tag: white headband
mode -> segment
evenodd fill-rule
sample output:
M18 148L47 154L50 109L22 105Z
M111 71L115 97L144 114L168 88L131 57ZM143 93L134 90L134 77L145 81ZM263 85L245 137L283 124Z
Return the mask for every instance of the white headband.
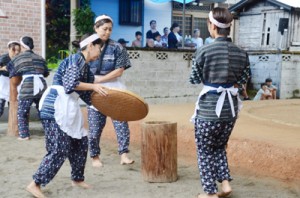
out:
M212 10L211 12L210 10L209 16L209 20L215 25L220 28L227 28L231 26L231 23L229 23L227 24L218 22L213 16Z
M100 15L102 16L98 16L95 20L95 23L99 21L105 19L109 19L113 24L113 22L112 18L106 15Z
M90 43L91 43L96 40L100 38L99 37L97 34L94 34L88 37L82 41L80 43L80 48L82 48L86 46Z
M30 50L30 47L27 45L22 41L24 37L21 37L20 40L21 47L22 45L25 49Z
M7 43L7 47L9 47L9 45L15 43L20 45L21 44L17 41L11 41Z

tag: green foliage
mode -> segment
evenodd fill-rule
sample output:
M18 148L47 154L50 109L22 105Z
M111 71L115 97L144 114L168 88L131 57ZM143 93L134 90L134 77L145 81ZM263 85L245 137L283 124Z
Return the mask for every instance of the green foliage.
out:
M293 94L292 98L300 98L299 93L300 95L300 90L298 89L294 90L293 90L292 94Z
M47 58L54 57L52 56L57 56L57 53L59 49L68 49L70 37L69 38L70 32L70 1L50 0L46 0L46 24L47 50L46 48L47 54Z
M82 8L76 9L75 8L72 12L73 16L74 14L74 18L73 22L77 32L77 35L80 36L84 34L89 32L93 32L93 28L94 22L93 20L95 16L95 13L91 10L92 9L88 6Z

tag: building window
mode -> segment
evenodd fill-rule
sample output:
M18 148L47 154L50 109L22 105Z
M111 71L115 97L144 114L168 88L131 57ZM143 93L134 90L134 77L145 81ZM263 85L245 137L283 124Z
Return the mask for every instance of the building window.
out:
M120 25L124 25L141 26L142 24L142 16L143 0L119 0L119 23Z
M187 36L193 35L193 30L195 29L199 29L200 31L200 36L203 40L204 42L205 38L206 38L210 36L207 25L207 19L205 18L194 17L193 15L186 15L185 18L185 31L184 35ZM175 22L179 24L181 30L181 34L182 34L183 28L183 21L182 16L176 16L173 15L172 19L173 23Z

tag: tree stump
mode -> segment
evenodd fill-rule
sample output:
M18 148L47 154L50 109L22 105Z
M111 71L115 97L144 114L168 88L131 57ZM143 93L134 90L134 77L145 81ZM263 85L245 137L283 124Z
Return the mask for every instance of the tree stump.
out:
M9 107L8 124L7 135L16 136L18 136L18 124L17 115L18 105L17 96L18 94L17 87L20 83L22 79L20 78L22 77L12 77L10 80L10 92Z
M142 124L141 159L142 174L145 181L152 182L173 182L177 180L177 123L165 122L146 122Z

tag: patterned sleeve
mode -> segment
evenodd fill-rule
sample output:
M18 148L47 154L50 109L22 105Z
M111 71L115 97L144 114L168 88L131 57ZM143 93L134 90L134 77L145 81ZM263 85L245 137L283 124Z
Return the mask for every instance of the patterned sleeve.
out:
M7 67L6 68L9 73L9 78L11 78L15 76L22 76L20 74L18 75L16 72L16 70L12 61L11 60L8 64L7 62Z
M74 91L75 88L79 85L80 81L79 82L80 76L79 65L84 63L84 62L83 58L80 59L78 54L74 54L69 57L69 61L67 66L66 67L65 73L62 78L64 88L66 93L69 94Z
M126 48L125 48L118 44L115 51L116 62L115 69L122 68L122 66L125 70L131 67L131 65L128 53L127 52Z
M245 66L240 77L237 81L237 85L238 83L239 87L242 87L243 84L247 83L248 80L250 76L250 63L249 58L247 52L246 54L246 59Z
M199 47L195 54L195 57L193 57L192 70L190 75L190 79L189 80L191 84L200 84L202 82L203 70L203 66L204 62L203 59L203 55L199 49L202 49L200 48Z

